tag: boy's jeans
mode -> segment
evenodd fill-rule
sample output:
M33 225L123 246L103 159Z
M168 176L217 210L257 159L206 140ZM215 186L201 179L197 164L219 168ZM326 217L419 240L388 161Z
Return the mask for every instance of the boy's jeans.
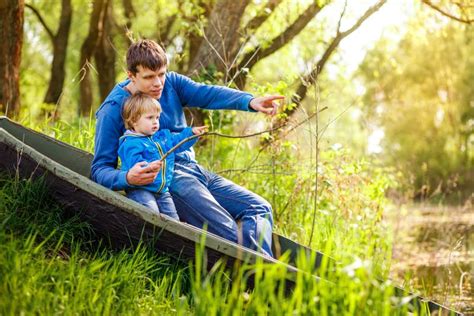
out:
M169 192L161 193L153 193L149 191L142 189L128 189L126 193L127 193L127 197L153 210L157 213L161 213L166 215L176 220L179 220L178 214L171 196Z
M266 200L254 193L220 176L206 170L196 163L190 162L176 161L173 179L169 188L176 206L180 219L195 226L202 228L205 223L208 231L234 242L240 242L245 246L272 256L271 248L273 219L271 206ZM239 232L236 221L241 221L242 229L242 236L238 236Z

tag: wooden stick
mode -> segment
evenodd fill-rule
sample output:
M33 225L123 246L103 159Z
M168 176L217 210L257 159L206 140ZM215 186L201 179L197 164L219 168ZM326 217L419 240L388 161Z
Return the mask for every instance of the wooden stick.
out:
M200 137L215 136L227 138L235 138L233 139L242 138L248 138L257 136L266 133L270 133L280 129L286 126L288 124L282 124L282 125L263 131L245 135L229 135L216 132L212 131L213 132L206 132L202 134L198 135L193 135L188 137L184 139L174 146L161 157L160 161L164 160L173 152L186 142L194 139ZM292 130L303 124L309 120L317 114L317 112L312 114L291 128L290 130ZM320 112L327 109L327 106L318 111Z

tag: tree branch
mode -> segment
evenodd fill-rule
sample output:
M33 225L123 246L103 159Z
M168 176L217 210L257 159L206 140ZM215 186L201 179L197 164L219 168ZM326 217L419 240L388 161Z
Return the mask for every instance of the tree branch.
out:
M295 94L292 97L292 102L297 105L290 110L285 113L290 116L294 113L300 104L302 100L306 97L308 87L312 85L316 80L332 54L336 49L341 41L352 33L358 28L360 27L365 20L381 8L385 4L387 0L381 0L373 6L368 9L357 21L352 27L347 30L343 32L338 32L326 50L321 58L311 72L302 78L302 82L297 89Z
M474 19L465 19L458 17L455 16L443 10L437 6L433 4L430 0L422 0L422 2L430 7L436 11L449 18L459 22L467 24L471 24L474 23Z
M170 34L172 27L177 19L178 15L179 14L174 14L166 19L166 21L164 21L160 19L158 19L157 30L157 38L160 44L166 49L167 46L172 42L173 38ZM178 12L183 12L183 8L184 2L183 0L179 0L177 1L178 7ZM158 7L158 11L159 11L163 8ZM164 28L161 26L164 25ZM165 23L160 23L163 22Z
M54 42L55 35L54 34L50 28L47 25L39 11L36 8L29 4L25 4L25 7L29 8L37 17L39 21L42 25L53 42Z
M273 12L276 7L283 1L281 0L269 0L267 4L264 9L247 23L243 29L248 32L250 32L259 28L270 16Z
M319 113L327 109L329 107L325 106L316 112L311 114L306 118L303 121L299 122L295 125L290 128L285 132L285 136L292 132L294 130L314 117ZM265 142L263 146L261 147L259 151L246 169L242 170L242 172L249 170L256 161L262 152L272 144L272 142L268 141L269 142ZM281 132L281 134L277 135L277 139L284 135ZM288 125L283 125L286 126Z
M181 141L176 145L174 146L162 156L160 160L164 161L168 156L182 145L187 142L196 138L210 136L215 136L227 138L247 138L257 136L265 133L269 133L276 130L284 126L279 126L279 127L255 133L246 135L231 135L223 134L216 132L206 132L202 134L198 135L193 135L186 138Z
M250 69L260 60L272 54L278 50L289 42L304 29L309 22L319 13L322 8L318 3L318 1L314 1L291 25L280 34L271 41L271 45L265 48L263 48L259 45L252 50L245 54L242 60L239 64L238 68L245 66Z
M346 11L347 7L347 0L344 2L344 6L342 12L341 12L337 27L337 33L340 33L340 29L341 23Z

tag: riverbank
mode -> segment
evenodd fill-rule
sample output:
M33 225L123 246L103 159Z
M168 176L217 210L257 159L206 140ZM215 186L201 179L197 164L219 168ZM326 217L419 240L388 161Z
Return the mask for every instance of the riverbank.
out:
M389 276L399 284L420 292L425 296L447 306L470 315L474 315L474 208L471 204L460 207L454 207L420 204L390 206L385 213L385 217L393 229L394 239L391 271Z

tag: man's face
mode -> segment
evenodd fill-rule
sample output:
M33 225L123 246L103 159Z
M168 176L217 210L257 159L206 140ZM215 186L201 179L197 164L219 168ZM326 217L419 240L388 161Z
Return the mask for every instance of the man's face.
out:
M142 66L138 66L137 69L138 70L136 74L128 73L129 77L134 84L137 90L150 96L158 100L161 97L165 82L166 66L154 71L147 68L143 68Z

